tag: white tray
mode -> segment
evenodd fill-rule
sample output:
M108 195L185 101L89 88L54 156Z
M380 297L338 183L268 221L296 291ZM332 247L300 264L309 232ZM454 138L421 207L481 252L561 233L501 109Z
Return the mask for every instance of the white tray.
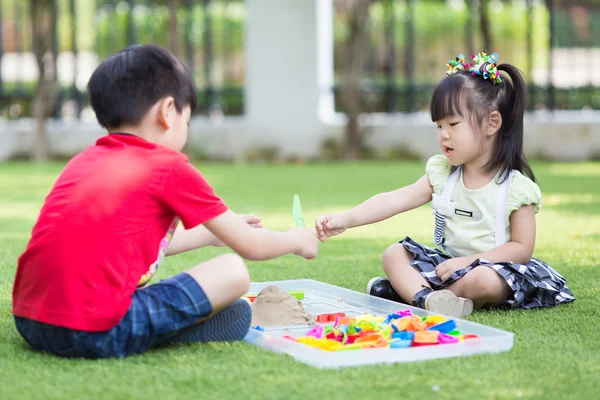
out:
M285 353L299 361L318 368L334 368L385 363L410 362L442 358L465 356L482 353L496 353L511 350L514 339L513 333L456 318L448 317L454 319L460 332L477 334L481 338L466 340L456 344L450 344L404 348L379 348L332 352L311 347L281 337L286 335L296 337L305 335L312 326L306 325L295 325L272 327L265 327L263 332L252 327L244 340L248 342L278 353ZM421 309L405 305L313 280L303 279L280 281L251 283L249 293L259 293L265 286L274 285L285 291L295 290L304 292L303 307L314 316L325 313L342 312L350 316L369 314L386 316L400 309L411 309L415 315L425 316L437 314Z

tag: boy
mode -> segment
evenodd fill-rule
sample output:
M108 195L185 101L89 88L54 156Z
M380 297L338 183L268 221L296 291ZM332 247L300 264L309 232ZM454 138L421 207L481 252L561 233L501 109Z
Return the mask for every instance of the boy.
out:
M260 219L252 216L241 218L227 208L203 177L180 152L186 143L190 116L196 107L196 89L191 74L182 62L165 49L152 45L135 45L127 48L103 61L91 76L88 86L91 104L99 122L109 133L68 163L46 199L26 250L20 257L13 292L13 312L18 331L33 348L60 356L96 358L128 356L161 344L176 342L241 340L247 332L251 317L249 305L240 298L249 288L248 272L241 257L253 260L265 260L291 253L310 259L317 256L318 240L312 229L293 229L287 232L274 232L260 228ZM238 254L222 255L154 285L148 283L163 257L205 246L226 244ZM181 221L185 229L175 229Z

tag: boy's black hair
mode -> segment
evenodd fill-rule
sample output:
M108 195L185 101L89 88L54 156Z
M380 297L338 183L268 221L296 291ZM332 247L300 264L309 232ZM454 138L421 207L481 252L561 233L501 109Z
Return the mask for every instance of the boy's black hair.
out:
M535 181L535 177L525 157L523 150L523 135L524 125L523 121L527 97L527 90L525 81L517 68L509 64L501 64L496 67L501 73L502 83L494 84L489 80L477 75L473 76L469 71L464 70L444 78L435 89L432 98L430 107L431 117L433 122L454 116L469 117L474 127L480 127L492 111L498 111L502 118L502 124L495 136L494 147L492 157L485 167L488 173L500 168L500 182L506 178L505 173L515 169L519 171Z
M188 69L183 62L167 50L157 45L146 44L144 45L132 45L109 57L102 61L91 76L87 86L91 104L100 125L109 130L124 125L137 125L153 105L163 98L171 95L174 99L176 110L181 113L185 105L189 105L193 113L197 106L197 91L192 77Z

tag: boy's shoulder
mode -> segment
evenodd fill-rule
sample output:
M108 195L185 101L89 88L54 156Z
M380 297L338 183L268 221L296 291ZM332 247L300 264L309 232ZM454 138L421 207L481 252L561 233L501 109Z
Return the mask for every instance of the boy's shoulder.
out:
M166 147L148 141L138 136L127 134L116 134L112 133L98 139L96 143L85 151L87 158L94 159L99 156L109 159L113 159L128 163L133 167L135 163L144 163L153 168L158 167L168 166L174 163L187 163L188 159L186 155Z
M183 154L162 146L152 143L133 135L120 135L109 134L98 139L95 144L88 147L69 161L63 170L59 179L74 182L91 180L97 183L101 181L117 183L127 178L142 182L148 179L163 179L179 170L189 168L189 162L187 156Z

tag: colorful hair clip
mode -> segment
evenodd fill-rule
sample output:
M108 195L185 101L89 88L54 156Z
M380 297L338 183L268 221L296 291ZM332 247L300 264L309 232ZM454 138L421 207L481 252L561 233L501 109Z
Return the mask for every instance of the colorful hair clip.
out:
M498 60L498 53L487 54L486 52L481 52L477 54L472 56L473 61L473 65L468 70L474 75L478 75L483 77L483 79L488 79L494 84L501 83L502 81L500 74L497 68L496 64Z
M448 68L447 72L446 73L447 75L451 75L456 73L460 71L466 70L469 66L469 64L465 62L465 56L462 54L458 54L460 55L453 60L449 60L447 64Z

